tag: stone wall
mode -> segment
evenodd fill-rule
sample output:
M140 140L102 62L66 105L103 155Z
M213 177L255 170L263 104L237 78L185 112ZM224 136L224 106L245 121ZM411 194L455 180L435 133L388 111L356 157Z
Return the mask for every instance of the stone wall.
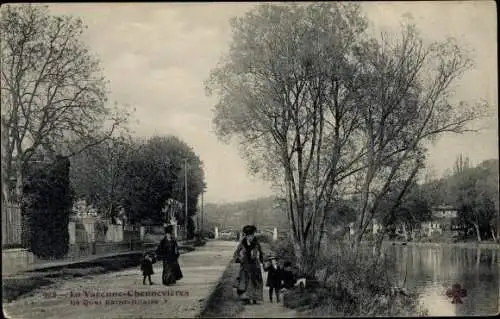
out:
M7 273L21 269L25 269L29 265L34 263L36 258L33 254L26 249L20 248L15 248L13 249L6 249L2 250L2 273Z
M106 242L115 242L113 243L121 242L124 240L124 236L123 227L122 225L109 225L108 228L106 235Z
M69 222L68 229L70 241L69 242L71 245L83 243L91 243L97 241L97 238L95 230L95 220L84 220L78 221L74 220ZM124 241L124 233L122 225L118 225L108 224L108 228L106 233L104 237L105 242L119 243Z
M96 256L142 249L142 244L139 231L132 230L125 233L122 225L109 225L105 238L105 242L96 242L95 230L94 225L96 220L87 218L84 220L71 220L68 225L69 241L68 254L61 260L73 260L92 256ZM4 274L27 269L34 264L47 262L49 260L42 260L37 257L26 249L18 248L12 249L2 249L2 266Z

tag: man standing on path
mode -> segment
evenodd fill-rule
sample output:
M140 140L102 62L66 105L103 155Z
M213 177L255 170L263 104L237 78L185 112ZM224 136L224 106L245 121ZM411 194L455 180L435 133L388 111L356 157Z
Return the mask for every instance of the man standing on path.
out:
M156 251L158 258L163 260L163 264L162 281L164 285L169 285L174 284L183 277L178 261L180 255L176 239L172 236L173 230L173 225L168 225L165 229L165 237L161 241Z

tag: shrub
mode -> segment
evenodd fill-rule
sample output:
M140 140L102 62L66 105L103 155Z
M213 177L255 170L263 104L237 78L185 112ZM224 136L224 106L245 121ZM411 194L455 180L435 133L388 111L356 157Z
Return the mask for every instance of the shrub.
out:
M257 240L261 243L272 243L273 241L272 242L272 237L269 237L271 236L261 234L261 235L256 236Z
M296 263L296 261L294 249L293 244L290 240L286 239L284 240L280 240L273 242L270 243L271 250L282 260L288 260L294 264Z
M26 199L23 205L23 215L25 216L23 224L23 238L24 244L28 246L35 255L44 258L58 258L62 257L67 253L69 240L68 227L72 201L69 180L69 160L64 157L58 156L54 162L50 164L39 165L29 168L27 181L24 186L24 192Z
M215 237L215 233L212 231L205 230L201 233L203 234L203 238L214 239Z

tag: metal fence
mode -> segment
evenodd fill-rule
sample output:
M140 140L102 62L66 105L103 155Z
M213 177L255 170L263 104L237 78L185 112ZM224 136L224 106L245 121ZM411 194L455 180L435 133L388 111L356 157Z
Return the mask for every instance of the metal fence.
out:
M21 208L19 204L15 203L2 202L1 210L2 212L2 247L12 246L17 245L21 245L22 224L21 219Z

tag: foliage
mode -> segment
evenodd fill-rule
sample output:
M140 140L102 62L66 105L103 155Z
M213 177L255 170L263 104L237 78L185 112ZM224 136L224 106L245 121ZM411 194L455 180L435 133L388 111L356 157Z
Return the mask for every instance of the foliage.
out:
M203 237L206 238L210 239L214 239L215 237L215 233L212 231L204 231Z
M363 16L359 3L334 3L288 4L262 4L242 17L231 20L233 36L229 52L212 72L207 85L208 92L218 97L214 119L217 134L223 140L237 139L252 171L281 186L299 263L305 271L310 272L317 257L330 204L340 199L348 189L360 198L357 209L355 247L359 246L363 235L394 185L410 185L425 160L425 143L443 132L466 132L466 124L480 115L481 109L463 102L453 107L448 99L453 81L471 67L472 62L452 39L425 45L414 25L403 25L399 38L383 34L380 39L372 38L365 32L369 21ZM403 196L408 186L403 186L398 197Z
M174 200L179 204L169 210L177 219L180 226L184 225L185 182L184 165L184 158L187 164L188 200L188 217L195 216L198 196L205 187L203 165L200 159L186 143L174 136L157 136L147 139L138 139L132 140L123 135L122 137L109 140L95 147L90 148L73 158L72 182L79 197L84 198L98 208L107 219L118 216L122 207L130 223L145 222L156 224L163 223L166 216L163 210L169 201Z
M1 116L2 136L2 197L9 199L14 188L13 181L17 180L15 187L17 200L22 195L23 173L25 167L37 153L53 158L54 154L72 155L92 145L96 145L110 137L116 129L127 120L129 113L116 107L107 107L107 94L105 81L101 74L99 63L82 41L81 37L86 27L80 19L69 16L53 16L49 14L47 6L35 4L13 4L2 7L2 18L0 24L1 46L1 98L2 112Z
M415 229L419 229L422 223L430 221L432 218L432 214L430 202L425 193L422 187L415 182L413 182L403 197L398 200L397 195L402 192L397 190L389 193L393 197L389 196L381 206L381 209L387 209L381 215L382 224L393 232L398 225L403 225L406 233Z
M495 162L484 162L476 167L470 168L464 168L458 171L446 180L446 190L445 195L453 205L458 208L460 220L474 230L478 241L488 237L495 237L496 219L498 212L498 160Z
M136 141L133 150L125 161L122 180L118 187L119 196L122 205L130 214L132 223L148 218L156 222L163 222L165 216L162 211L168 199L173 199L181 203L185 204L185 174L187 174L187 183L188 217L195 216L198 198L205 186L204 178L203 165L200 159L188 145L175 136L162 137L156 136L144 141ZM182 209L174 212L179 224L184 225L186 212ZM184 168L184 159L186 164L187 173Z
M72 214L73 214L80 217L87 216L92 216L97 217L98 213L97 209L92 206L94 205L88 205L86 200L77 200L73 205L72 210Z
M285 240L280 240L273 242L270 243L270 246L271 250L280 260L285 261L289 261L293 263L291 264L296 264L296 260L293 243L291 240L287 239Z
M329 207L326 219L326 224L332 226L339 226L343 227L356 220L356 208L358 203L354 199L346 200L338 200L334 206Z
M67 253L69 240L68 227L72 203L72 199L70 194L69 175L69 169L70 163L67 158L58 156L54 162L48 165L39 165L32 167L28 175L29 178L26 183L24 189L26 196L26 200L23 205L23 216L29 216L29 229L23 229L25 243L35 255L46 258L48 257L61 258Z
M257 240L261 243L266 243L268 244L273 242L272 240L272 236L271 234L263 233L265 234L260 233L262 234L256 236Z
M119 213L120 199L119 186L123 179L123 175L125 162L131 150L131 142L129 138L124 136L107 140L98 145L89 148L71 158L71 168L70 175L72 187L79 198L83 198L88 202L93 204L101 213L104 217L109 218L117 217Z
M391 276L390 270L393 266L389 260L382 256L371 254L372 247L368 246L360 252L354 254L351 247L342 243L338 245L326 255L321 257L317 265L318 270L322 269L321 275L316 275L317 283L312 285L304 291L294 289L284 297L284 306L305 311L309 310L309 314L322 317L327 316L412 316L420 314L418 296L410 292L405 295L398 293L394 293L393 288L399 285L398 279Z
M189 240L194 238L195 236L195 229L196 229L193 218L191 217L188 218L187 229L187 239Z

